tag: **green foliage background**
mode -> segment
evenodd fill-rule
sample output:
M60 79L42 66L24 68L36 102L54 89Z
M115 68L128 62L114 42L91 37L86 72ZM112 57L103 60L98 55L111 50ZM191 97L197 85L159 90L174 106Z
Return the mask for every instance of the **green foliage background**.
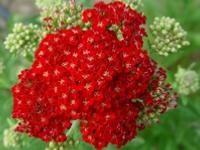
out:
M137 138L127 144L122 150L200 150L200 90L196 93L187 97L180 96L178 109L170 111L160 117L161 121L160 125L155 124L151 127L140 132ZM177 70L177 66L181 66L187 68L193 63L197 63L194 68L198 73L200 78L200 0L143 0L144 4L144 11L147 18L147 24L150 24L155 16L169 16L175 18L179 21L185 30L188 31L188 37L191 45L179 51L178 53L172 54L167 57L159 56L153 52L151 53L152 57L168 70L169 81L173 83L174 79L174 75ZM4 71L0 76L0 146L0 150L7 150L3 146L2 142L3 134L3 130L9 126L6 120L11 115L12 107L12 99L10 89L13 84L17 82L17 75L20 69L30 67L30 62L19 56L11 55L3 46L4 35L1 35L0 44L0 61L3 61L5 67ZM25 19L12 13L10 19L9 17L6 33L10 32L15 21L32 22L37 22L37 16L31 16ZM29 145L19 150L43 150L46 144L37 139L29 138ZM90 0L83 0L84 7L91 7L92 4ZM82 150L89 150L93 148L83 143L81 143ZM115 150L116 148L110 145L106 150Z

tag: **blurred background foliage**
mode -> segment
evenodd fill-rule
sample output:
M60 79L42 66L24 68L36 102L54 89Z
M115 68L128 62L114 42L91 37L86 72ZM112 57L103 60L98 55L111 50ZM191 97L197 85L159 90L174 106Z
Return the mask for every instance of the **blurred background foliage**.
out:
M127 144L122 150L199 150L200 148L200 91L188 96L179 96L179 105L176 110L172 110L160 117L160 125L155 124L151 127L140 132L137 138ZM188 38L191 44L187 47L181 49L178 53L172 54L167 57L160 56L150 50L152 57L158 61L160 65L166 68L169 76L168 80L173 84L174 80L174 75L177 71L178 65L186 68L194 63L195 65L193 69L196 69L200 78L200 0L143 0L144 5L143 9L145 14L147 17L147 25L151 24L155 16L161 17L162 16L168 16L176 19L188 33ZM3 41L5 40L5 36L11 31L15 22L34 23L38 23L38 17L39 11L34 4L34 0L0 0L0 63L4 64L0 66L0 121L0 150L7 150L3 146L2 142L3 134L2 135L4 129L10 127L6 120L6 119L10 117L12 110L12 99L10 89L13 84L17 82L17 75L21 69L29 67L31 63L22 57L10 54L9 51L4 48ZM19 150L43 150L45 147L45 143L37 139L29 138L29 145ZM84 7L91 7L93 3L91 0L82 0L77 2L83 2ZM111 145L106 150L112 150L117 149ZM92 149L88 145L87 150Z

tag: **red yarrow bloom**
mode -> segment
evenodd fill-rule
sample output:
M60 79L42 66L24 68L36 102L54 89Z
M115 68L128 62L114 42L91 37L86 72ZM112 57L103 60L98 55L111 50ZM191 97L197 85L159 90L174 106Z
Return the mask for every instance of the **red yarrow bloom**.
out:
M105 147L110 143L115 144L119 147L124 145L136 136L138 129L144 128L144 124L140 120L140 114L144 113L148 114L154 112L165 112L172 101L170 94L170 86L164 83L166 76L165 72L162 68L158 68L156 63L151 59L146 51L142 49L143 43L143 38L146 34L144 29L145 17L135 11L121 2L115 2L108 4L100 2L91 9L86 9L82 14L83 22L92 24L91 29L83 30L79 26L66 30L60 30L54 33L48 34L41 42L35 54L35 60L31 68L23 71L19 76L20 82L12 88L12 93L14 98L13 117L22 120L16 130L27 133L32 136L39 138L47 142L53 140L57 142L64 142L67 138L65 133L71 126L72 120L81 120L80 129L83 136L83 140L93 145L98 149ZM119 40L115 32L108 29L113 25L118 26L123 34L123 40ZM133 101L139 99L143 102Z

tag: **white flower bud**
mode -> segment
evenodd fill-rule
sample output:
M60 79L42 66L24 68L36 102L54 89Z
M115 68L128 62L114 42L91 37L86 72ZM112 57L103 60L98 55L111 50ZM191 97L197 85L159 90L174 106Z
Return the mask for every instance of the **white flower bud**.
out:
M76 5L72 8L73 7L68 7L68 4L63 0L53 1L55 0L49 0L54 2L47 4L49 5L47 5L45 4L47 0L41 1L43 0L37 0L36 4L43 9L41 13L41 20L43 21L43 25L45 32L52 32L56 31L60 29L68 29L72 27L77 26L82 24L82 20L80 16L81 16L82 12L82 7L77 5ZM44 21L44 18L48 18L51 17L51 21ZM41 5L45 5L43 6L41 7ZM49 7L44 7L47 6Z
M56 6L61 4L65 1L63 0L36 0L36 4L38 8L43 9L44 9L48 8L52 6Z
M142 0L124 0L127 4L128 5L129 5L132 9L137 10L139 11L143 6ZM121 0L121 1L122 1L123 0Z
M34 51L36 50L36 46L38 43L38 39L37 34L36 36L38 30L38 26L36 25L31 24L27 25L23 25L22 23L19 23L14 25L13 32L8 35L5 42L4 42L6 49L8 49L11 51L9 52L14 52L22 54L23 56L27 55L27 49L30 49L30 51Z
M13 126L9 128L4 130L3 137L3 143L5 147L10 148L19 148L23 146L24 146L25 143L23 141L23 135L14 131L16 126L16 125Z
M186 36L188 34L184 31L180 25L180 23L176 22L176 20L172 18L166 17L164 17L160 18L156 17L153 22L151 26L150 24L150 30L152 34L152 39L150 43L151 44L151 48L156 51L160 55L168 56L171 53L178 52L176 51L184 46L190 45L188 44L190 43L186 40Z
M199 90L199 78L197 72L196 72L193 70L188 69L184 69L180 67L179 66L178 71L175 75L176 82L176 86L178 93L184 95L188 95L194 93L198 90Z

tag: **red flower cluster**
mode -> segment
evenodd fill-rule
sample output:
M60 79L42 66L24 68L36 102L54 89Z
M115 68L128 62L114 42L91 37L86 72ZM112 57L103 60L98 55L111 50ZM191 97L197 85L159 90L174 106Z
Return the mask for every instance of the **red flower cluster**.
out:
M55 140L57 142L62 142L66 140L65 131L71 127L71 120L81 120L81 130L84 141L93 144L98 150L112 143L120 147L136 136L137 129L141 128L145 125L138 121L141 113L164 112L167 108L171 101L169 86L164 84L165 73L162 69L158 69L156 63L150 59L146 51L142 49L143 43L142 37L146 34L143 27L145 20L143 16L121 2L115 2L108 4L102 2L95 5L94 9L88 9L83 12L83 22L91 22L92 26L88 30L84 31L79 26L68 30L60 30L55 33L49 34L42 40L35 55L35 60L31 68L23 71L19 76L20 82L14 86L12 90L14 99L13 117L22 120L17 129L19 131L28 133L45 141ZM119 41L114 31L108 29L113 25L117 25L121 30L123 34L123 40ZM139 99L143 102L134 101Z

